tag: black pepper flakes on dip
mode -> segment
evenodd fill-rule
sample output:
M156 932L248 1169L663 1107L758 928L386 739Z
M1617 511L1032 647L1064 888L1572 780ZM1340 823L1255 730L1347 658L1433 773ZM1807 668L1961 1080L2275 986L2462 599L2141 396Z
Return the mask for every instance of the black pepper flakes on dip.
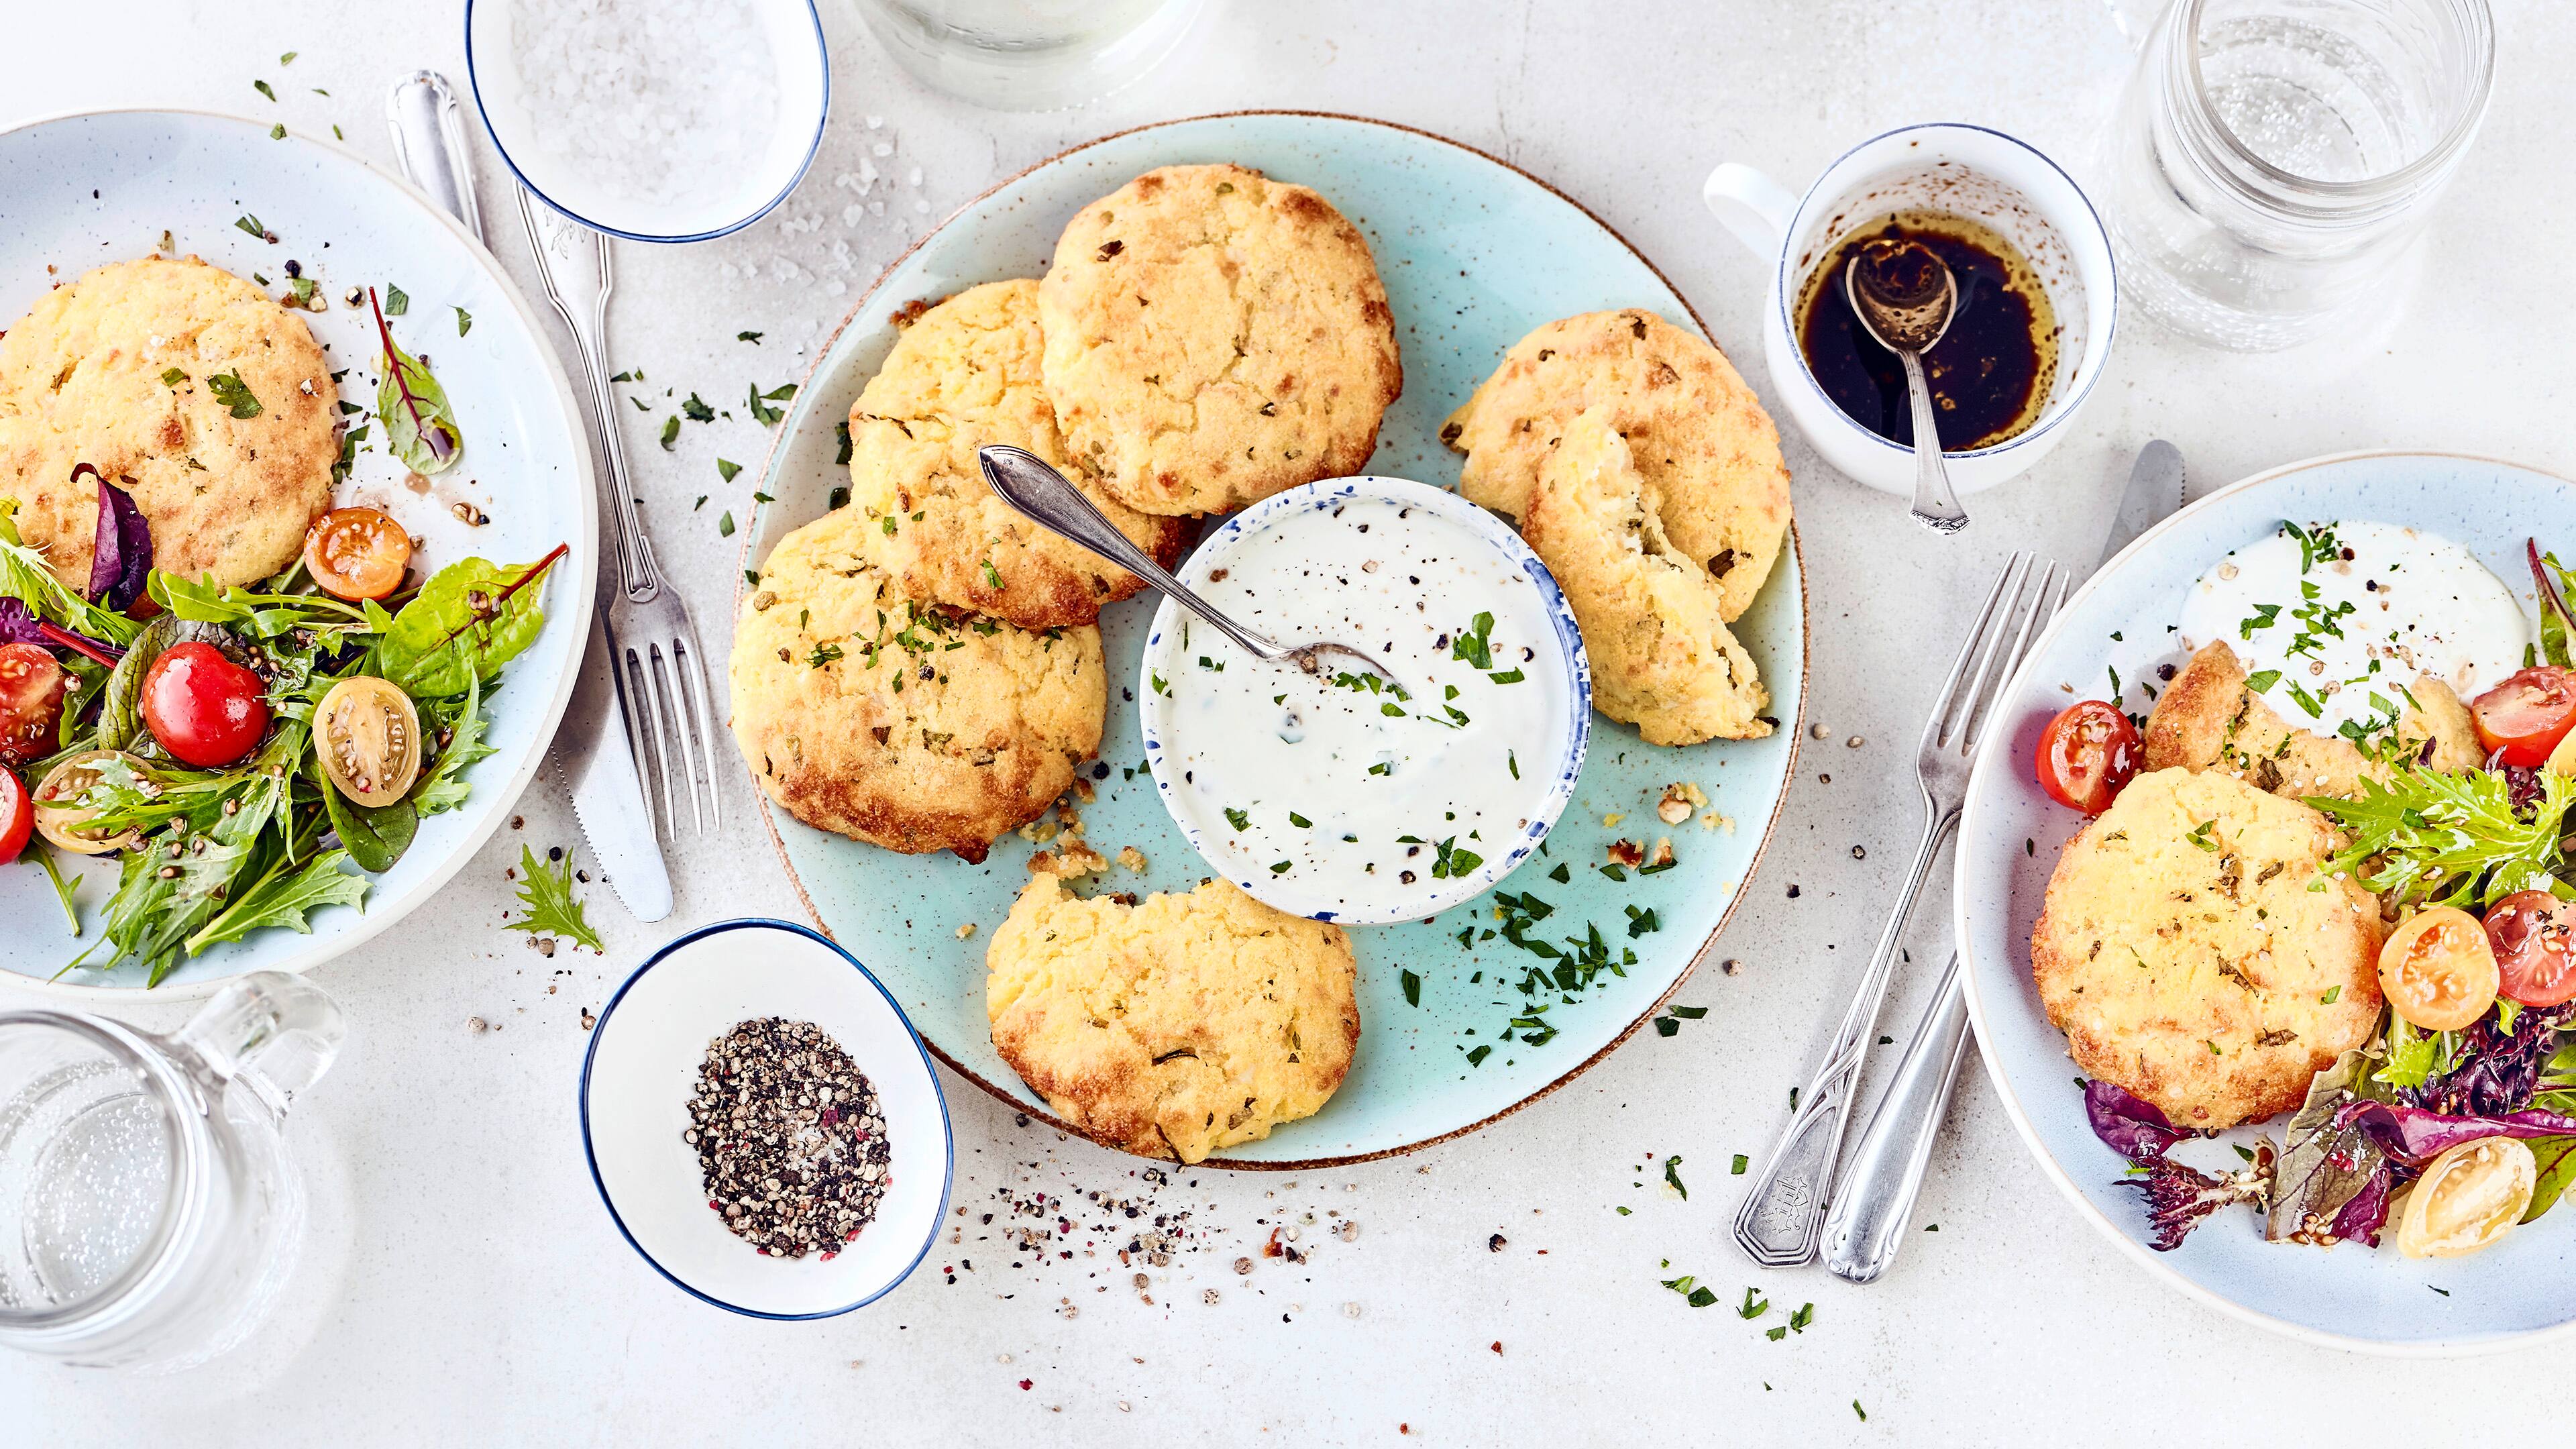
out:
M769 1257L801 1258L812 1251L828 1262L873 1220L891 1180L890 1149L879 1095L838 1042L813 1023L770 1017L743 1021L709 1043L689 1106L690 1125L682 1135L698 1155L709 1206L731 1231Z

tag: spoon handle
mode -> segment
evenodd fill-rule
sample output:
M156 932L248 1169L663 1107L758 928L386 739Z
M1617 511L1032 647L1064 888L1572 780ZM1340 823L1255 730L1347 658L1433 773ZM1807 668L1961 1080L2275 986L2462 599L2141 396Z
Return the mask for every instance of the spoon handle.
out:
M1911 513L1919 521L1941 533L1955 533L1966 525L1969 519L1950 487L1938 434L1934 407L1918 351L1906 350L1898 353L1907 376L1917 470Z
M1259 659L1276 660L1287 652L1276 644L1242 628L1201 599L1131 541L1055 468L1025 450L1006 446L987 446L978 450L979 469L998 496L1031 520L1140 576Z

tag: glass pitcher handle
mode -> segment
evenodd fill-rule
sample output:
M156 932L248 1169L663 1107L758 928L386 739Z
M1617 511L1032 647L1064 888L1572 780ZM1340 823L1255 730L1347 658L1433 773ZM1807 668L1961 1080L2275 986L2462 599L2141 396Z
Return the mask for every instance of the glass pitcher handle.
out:
M247 1085L275 1116L282 1117L295 1096L326 1074L346 1034L341 1011L327 994L297 976L273 971L248 974L228 984L170 1039L172 1044L194 1053L215 1076Z

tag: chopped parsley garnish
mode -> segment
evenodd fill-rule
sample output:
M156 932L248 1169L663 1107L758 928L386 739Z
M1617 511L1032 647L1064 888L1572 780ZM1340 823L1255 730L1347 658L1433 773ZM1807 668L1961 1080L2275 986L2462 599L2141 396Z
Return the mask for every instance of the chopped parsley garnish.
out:
M1743 1302L1736 1308L1739 1318L1748 1321L1759 1317L1769 1309L1770 1304L1767 1298L1757 1300L1754 1288L1748 1287L1745 1291Z
M729 483L741 472L741 465L720 457L716 461L716 468L722 480Z
M1421 977L1411 969L1400 970L1400 978L1404 996L1408 1005L1418 1007L1420 1002Z
M737 333L737 340L749 342L758 345L764 333L759 331L745 330Z
M818 643L809 654L806 661L810 667L819 668L844 658L844 652L838 644L830 643Z
M1660 929L1655 911L1650 908L1641 910L1633 904L1625 907L1628 920L1627 934L1631 940Z
M1734 1154L1731 1160L1730 1174L1739 1176L1745 1174L1749 1165L1749 1160L1746 1154Z
M1509 670L1491 673L1488 677L1497 685L1506 685L1521 682L1526 678L1525 673L1518 666Z
M982 561L981 568L987 586L996 591L1003 590L1004 584L994 565L987 559Z
M1454 836L1437 843L1436 858L1430 873L1436 879L1466 877L1483 864L1483 857L1475 852L1456 847Z
M721 514L718 524L720 536L731 537L737 529L734 520L729 510Z
M2277 670L2262 670L2247 676L2245 683L2247 689L2258 694L2266 692L2281 680L2282 674Z
M458 337L462 337L468 334L473 324L473 319L470 313L460 305L452 308L456 312Z
M1368 767L1366 773L1373 776L1383 776L1391 774L1391 763L1381 761Z
M2289 680L2288 687L2291 695L2311 718L2321 718L2324 708L2323 701L2317 696L2312 694L2294 680Z
M1171 692L1167 681L1157 672L1149 672L1149 677L1152 689L1157 694L1168 696Z
M1270 865L1271 873L1277 874L1286 872L1292 867L1293 861L1283 860Z
M1309 819L1294 811L1290 811L1287 817L1291 825L1298 828L1311 828L1312 823Z
M1466 661L1478 670L1490 670L1492 666L1490 643L1490 634L1494 624L1494 616L1489 612L1480 612L1474 617L1469 630L1461 632L1453 641L1452 659Z
M2185 837L2193 845L2204 852L2217 853L2225 847L2214 837L2213 830L2217 820L2214 818L2200 822Z
M187 374L182 370L174 366L164 370L160 377L166 386L174 390L187 380Z
M1687 1189L1679 1175L1678 1169L1683 1159L1678 1154L1665 1158L1663 1165L1663 1177L1666 1183L1674 1188L1685 1201L1688 1197Z
M1223 812L1231 825L1238 832L1248 828L1249 822L1248 812L1237 808L1227 807Z
M848 423L846 419L835 423L837 446L836 466L846 466L851 460L853 453L853 444ZM834 493L841 500L846 502L847 488L837 488ZM837 501L833 506L838 507Z
M1390 717L1403 717L1406 712L1400 705L1390 701L1381 704L1381 714Z
M1517 780L1521 777L1517 766L1516 751L1507 749L1507 766L1513 779Z
M2257 630L2274 626L2281 609L2279 604L2260 604L2255 606L2255 615L2240 621L2240 638L2249 642Z
M881 532L888 537L892 537L896 534L898 525L894 515L890 514L880 517Z
M205 382L214 399L228 410L230 416L236 419L250 419L261 415L264 407L238 375L230 373L218 373L208 377Z
M286 138L287 132L284 124L280 123L272 126L269 134L271 140L282 140Z
M263 79L256 79L253 83L255 89L273 103L277 99L274 91L269 82Z
M254 214L246 213L235 220L234 226L256 238L266 240L269 235L265 227ZM388 311L392 307L388 302Z
M694 390L681 405L681 410L692 422L709 423L715 420L715 411Z

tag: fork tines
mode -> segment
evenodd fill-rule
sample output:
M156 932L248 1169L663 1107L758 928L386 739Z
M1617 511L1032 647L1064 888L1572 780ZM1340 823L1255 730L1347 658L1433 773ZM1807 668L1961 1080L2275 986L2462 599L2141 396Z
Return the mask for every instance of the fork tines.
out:
M711 821L720 829L720 790L716 777L718 754L716 725L703 658L693 630L684 616L673 631L616 640L615 654L628 717L637 736L633 746L640 766L649 753L657 768L642 770L649 809L656 775L667 830L677 834L677 797L686 793L696 828L703 834ZM675 739L681 759L675 774L670 750ZM702 787L699 762L701 751L706 761Z
M1921 748L1925 756L1947 751L1972 760L1982 732L2002 705L2002 690L2022 663L2038 633L2063 602L2069 581L2056 562L2039 560L2027 551L2015 553L1994 586L1969 631L1943 691L1928 720Z

